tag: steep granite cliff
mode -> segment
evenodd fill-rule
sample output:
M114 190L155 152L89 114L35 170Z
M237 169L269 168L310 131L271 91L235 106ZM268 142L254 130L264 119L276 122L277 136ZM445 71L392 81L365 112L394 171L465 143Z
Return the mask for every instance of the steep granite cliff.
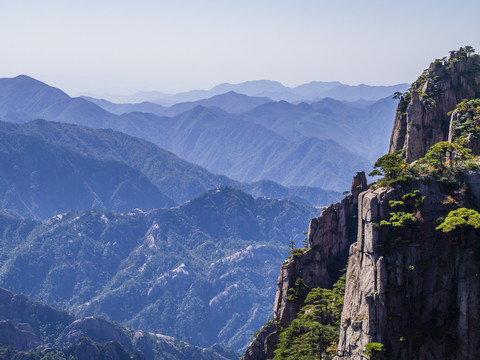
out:
M311 220L308 233L308 246L305 250L294 253L291 258L282 264L277 282L277 292L275 297L273 322L268 324L261 329L259 333L249 346L244 357L245 360L257 360L271 358L278 342L277 326L285 327L289 325L302 307L307 293L305 290L299 297L293 298L289 296L294 288L298 286L297 279L301 279L305 289L311 289L317 287L329 287L338 279L340 272L347 260L349 246L355 241L357 232L357 200L360 193L368 188L365 175L362 171L353 178L351 189L351 194L346 197L339 203L330 205L324 209L319 217Z
M427 183L417 180L401 186L373 189L359 195L359 229L357 242L351 246L347 274L347 282L338 349L338 359L364 359L365 346L372 342L380 343L385 346L389 359L478 359L480 355L479 341L480 337L479 315L480 287L480 253L479 232L472 227L446 233L436 229L438 220L457 204L470 208L479 200L469 191L436 181ZM401 201L413 190L418 190L424 198L422 209L414 214L417 221L397 227L380 224L391 216L396 201ZM478 172L464 178L469 186L477 186L480 176Z
M384 187L373 188L359 195L358 240L350 249L344 304L336 359L365 359L366 352L373 359L375 355L365 349L375 347L378 355L390 359L480 359L480 303L480 249L479 236L480 174L478 170L478 158L472 158L461 145L468 147L474 155L480 155L478 122L480 87L480 56L473 54L473 49L466 47L450 53L449 59L436 60L412 86L411 90L401 96L391 140L390 153L404 149L406 163L397 158L399 164L382 164L386 166L399 166L395 179L391 172ZM408 200L416 205L408 210ZM407 165L425 156L417 164ZM439 144L443 141L456 142Z
M394 126L392 133L389 152L405 149L406 161L410 163L425 155L428 149L437 142L448 140L450 121L449 112L453 111L459 102L465 99L480 98L480 57L462 48L460 50L451 52L449 58L438 59L431 63L429 67L412 85L409 91L400 96L400 101L396 114Z
M342 261L347 259L346 250L350 243L345 291L338 346L301 348L303 352L288 359L319 358L345 360L373 359L418 360L443 359L480 359L480 244L480 163L479 158L472 158L464 146L470 147L474 155L479 155L480 115L480 59L469 46L450 53L449 59L435 60L408 92L401 95L391 139L390 154L376 164L384 178L370 188L357 176L352 187L352 194L338 204L331 205L310 223L308 248L303 251L293 251L292 258L282 265L278 281L273 320L264 327L250 345L244 360L285 359L275 348L281 346L286 327L308 314L309 309L303 306L309 290L315 287L330 287L339 275ZM299 338L309 331L306 326L294 335ZM320 325L315 331L330 331ZM438 142L444 142L429 151Z

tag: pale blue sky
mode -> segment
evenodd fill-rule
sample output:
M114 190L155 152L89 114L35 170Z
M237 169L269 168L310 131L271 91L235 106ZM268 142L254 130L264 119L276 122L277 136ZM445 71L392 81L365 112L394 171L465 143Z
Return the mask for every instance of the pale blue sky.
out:
M83 92L104 93L128 93L140 90L157 90L165 92L176 92L199 88L209 88L221 82L235 83L258 79L277 80L290 87L315 80L326 81L336 80L349 84L390 84L413 81L432 60L447 55L449 50L468 44L480 51L480 0L437 1L429 0L382 1L378 0L315 0L183 0L161 1L146 0L128 1L117 0L45 1L0 0L0 78L25 74L61 88L71 94Z

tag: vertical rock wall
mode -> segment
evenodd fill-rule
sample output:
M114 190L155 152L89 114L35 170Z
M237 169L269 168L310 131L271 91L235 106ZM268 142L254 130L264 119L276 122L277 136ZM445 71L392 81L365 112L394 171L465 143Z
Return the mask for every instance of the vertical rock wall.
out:
M446 359L480 359L480 309L479 305L480 285L480 235L473 229L445 234L435 229L438 217L449 212L444 200L450 190L434 181L426 184L419 180L401 188L370 190L359 195L359 228L357 242L351 246L347 274L346 292L336 359L365 359L364 351L367 343L376 342L386 345L388 359L409 360ZM401 195L416 188L426 197L420 219L413 228L395 229L378 225L381 220L388 219L391 211L388 201L401 199ZM473 185L479 183L480 175L475 173L466 181ZM475 200L466 195L467 207L473 207Z
M311 220L308 233L308 248L303 254L283 263L281 267L277 283L277 290L274 305L274 322L283 327L288 326L294 319L304 304L304 297L293 300L288 299L289 290L293 287L297 279L302 279L307 288L322 287L330 287L340 277L340 271L344 268L347 261L349 247L357 239L357 207L359 194L368 188L365 175L362 171L353 178L350 194L339 203L330 205L324 209L319 217ZM269 326L262 329L249 346L244 357L245 360L260 360L273 358L278 339L275 326Z

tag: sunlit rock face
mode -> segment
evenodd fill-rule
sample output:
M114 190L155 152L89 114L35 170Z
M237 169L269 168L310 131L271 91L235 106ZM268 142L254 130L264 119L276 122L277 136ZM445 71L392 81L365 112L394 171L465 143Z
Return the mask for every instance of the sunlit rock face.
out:
M480 57L467 55L463 50L451 52L449 59L437 60L430 64L429 68L413 83L410 91L402 96L397 109L394 126L391 138L389 153L404 149L406 153L406 160L410 163L425 155L429 148L437 142L449 140L450 122L451 118L450 114L461 101L465 99L480 98Z

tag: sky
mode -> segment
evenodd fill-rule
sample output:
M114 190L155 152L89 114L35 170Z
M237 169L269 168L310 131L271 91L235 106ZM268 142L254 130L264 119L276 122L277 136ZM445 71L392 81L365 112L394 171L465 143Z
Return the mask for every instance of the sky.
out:
M173 93L197 89L208 89L223 82L236 83L260 79L281 81L285 86L295 86L312 81L340 81L347 84L389 85L414 81L432 60L448 55L449 51L468 44L480 52L480 0L407 0L397 1L375 0L174 0L139 0L135 1L114 0L43 0L0 0L0 77L13 77L23 73L63 90L71 95L112 93L127 94L141 90Z

